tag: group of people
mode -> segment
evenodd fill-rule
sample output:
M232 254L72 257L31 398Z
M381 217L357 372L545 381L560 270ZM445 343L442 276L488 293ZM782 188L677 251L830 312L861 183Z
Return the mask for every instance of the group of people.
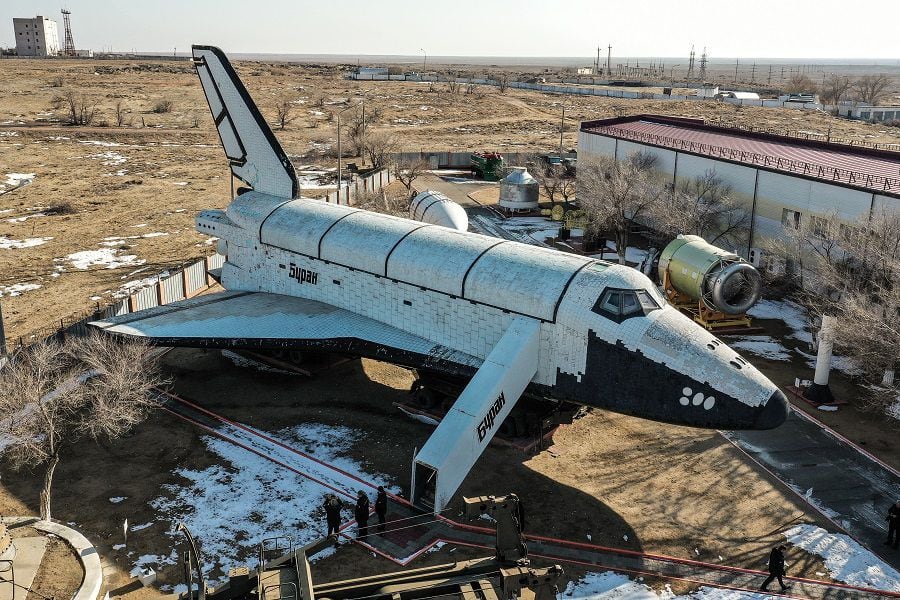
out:
M339 534L341 523L341 512L344 507L343 503L335 494L329 493L325 496L323 506L326 516L327 536L335 535L335 545L338 545L337 538ZM371 510L369 496L361 489L358 494L353 514L357 524L357 539L366 538L369 534L369 527L368 523ZM378 521L378 533L383 533L385 528L388 498L383 486L378 486L374 506Z

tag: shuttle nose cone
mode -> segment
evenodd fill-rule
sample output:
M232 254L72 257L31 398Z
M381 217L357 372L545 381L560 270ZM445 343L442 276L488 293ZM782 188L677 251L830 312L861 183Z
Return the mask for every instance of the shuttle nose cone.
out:
M787 398L780 390L776 390L768 400L763 408L755 418L755 429L773 429L783 424L787 418L789 413L789 404Z

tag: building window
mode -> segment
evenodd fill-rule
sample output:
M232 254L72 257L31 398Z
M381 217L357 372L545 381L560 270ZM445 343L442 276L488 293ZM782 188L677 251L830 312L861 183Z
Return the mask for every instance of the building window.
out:
M825 218L814 216L809 217L810 228L812 235L821 239L827 239L831 237L830 233L829 220Z
M869 112L860 112L860 119L864 120L868 120L870 117L871 113Z
M801 212L785 208L782 212L782 224L785 228L798 230L800 228L801 218Z

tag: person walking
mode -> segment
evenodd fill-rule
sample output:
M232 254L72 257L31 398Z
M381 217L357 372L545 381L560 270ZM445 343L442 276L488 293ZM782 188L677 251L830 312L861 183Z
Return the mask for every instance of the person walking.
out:
M355 508L355 517L358 529L357 539L365 538L368 534L368 521L369 517L370 503L368 498L364 491L360 490L358 496Z
M379 532L385 532L385 521L387 509L387 502L388 498L383 486L378 486L377 490L377 494L375 502L375 511L378 517L379 522L378 529Z
M328 493L325 497L324 506L327 524L327 536L335 535L335 546L339 546L338 537L341 520L340 512L343 507L343 503L334 494Z
M787 590L790 586L785 584L783 580L785 573L785 561L784 552L786 548L783 544L772 549L769 560L768 567L769 575L760 588L763 591L768 591L767 588L772 581L777 578L783 592Z
M900 500L898 500L888 511L886 519L888 522L888 536L885 545L892 545L894 549L898 549L898 545L900 545Z

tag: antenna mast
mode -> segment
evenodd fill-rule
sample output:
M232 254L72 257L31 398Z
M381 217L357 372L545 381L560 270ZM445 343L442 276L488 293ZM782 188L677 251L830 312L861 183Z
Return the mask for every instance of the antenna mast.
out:
M66 9L62 9L61 12L63 16L64 24L64 43L63 54L66 56L76 56L76 54L70 22L70 12Z
M701 82L706 81L707 66L708 60L706 47L704 47L700 60L699 75Z

